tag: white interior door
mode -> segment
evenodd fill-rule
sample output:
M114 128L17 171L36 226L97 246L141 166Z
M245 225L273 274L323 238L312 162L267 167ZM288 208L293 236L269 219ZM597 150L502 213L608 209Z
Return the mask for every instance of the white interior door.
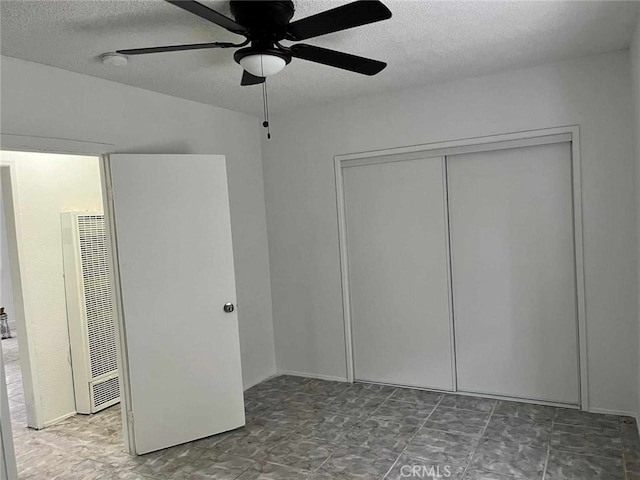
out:
M449 156L447 160L457 373L458 390L574 404L579 404L579 379L572 179L571 143L557 143L504 150Z
M448 390L452 390L452 376L446 238L445 204L442 157L346 167L342 170L346 216L349 271L349 281L355 376L357 380Z
M226 302L236 303L234 271L225 157L213 155L111 155L110 168L126 344L136 453L142 454L236 428L244 425L244 413L237 312L225 313L222 308Z

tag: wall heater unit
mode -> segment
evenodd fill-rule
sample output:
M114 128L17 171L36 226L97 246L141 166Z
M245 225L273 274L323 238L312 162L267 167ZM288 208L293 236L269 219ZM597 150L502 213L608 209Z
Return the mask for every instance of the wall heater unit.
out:
M96 212L63 212L61 216L66 298L72 365L77 412L84 414L94 413L120 402L114 307L110 279L110 271L107 254L104 214Z

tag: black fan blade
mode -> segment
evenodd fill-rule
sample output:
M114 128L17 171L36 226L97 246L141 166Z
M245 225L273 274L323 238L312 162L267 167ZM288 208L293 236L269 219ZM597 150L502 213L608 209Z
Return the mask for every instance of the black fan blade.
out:
M307 17L289 24L287 30L290 39L295 40L303 40L351 28L376 22L390 18L393 14L384 4L377 0L360 0L311 16Z
M234 33L243 34L246 32L246 28L237 23L233 20L193 0L165 0L174 5L222 27Z
M387 64L383 62L336 51L314 46L303 44L294 44L290 48L292 56L298 58L362 74L371 76L376 74L385 68Z
M117 50L116 53L127 55L136 55L154 53L190 50L218 48L230 48L236 46L235 44L223 42L215 42L211 43L191 44L143 48Z
M263 77L254 76L245 70L242 77L241 84L243 86L248 86L253 85L260 84L265 82L265 78Z

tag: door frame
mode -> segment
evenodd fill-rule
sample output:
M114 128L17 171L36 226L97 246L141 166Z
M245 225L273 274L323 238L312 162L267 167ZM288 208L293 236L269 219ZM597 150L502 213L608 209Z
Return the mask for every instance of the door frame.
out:
M0 150L90 156L98 158L100 171L103 206L107 236L107 247L112 273L112 293L116 303L115 317L116 325L118 365L121 397L122 423L123 436L126 452L135 455L130 389L130 379L127 358L126 342L123 334L124 328L119 282L119 265L117 259L117 246L115 235L111 181L109 165L109 153L115 153L116 148L114 144L68 139L8 134L0 134ZM29 362L23 376L26 396L29 387L32 397L32 406L39 400L37 383L33 381L32 372L35 358L29 344L28 327L24 313L24 303L22 295L23 287L21 279L13 275L15 269L19 273L19 248L21 233L19 219L14 214L15 255L10 250L10 256L16 258L11 267L12 272L14 303L16 310L16 325L22 325L27 355ZM18 203L14 162L0 161L0 168L6 168L9 173L11 203L12 213L17 208ZM3 443L1 452L5 458L15 460L15 454L4 447ZM39 408L34 408L33 418L38 428L45 428L42 420L36 417ZM21 360L21 366L25 364Z
M578 125L563 126L455 140L410 146L344 154L334 156L334 167L336 191L340 268L341 272L343 316L347 378L349 382L354 382L354 355L350 295L350 286L347 228L343 176L343 169L355 166L438 157L442 157L445 164L447 155L487 151L564 142L571 142L572 165L573 221L575 261L578 349L578 375L580 394L580 409L589 411L585 287L583 241L583 229L580 154L580 134ZM451 269L449 264L448 269L449 317L454 392L457 391L455 372L455 343L453 327L453 296L451 280ZM446 231L446 244L447 254L450 258L449 232ZM445 187L445 209L448 207ZM446 183L446 169L443 179Z
M0 174L2 185L2 201L4 209L7 239L7 246L9 257L14 309L15 324L18 335L22 381L27 411L27 422L30 426L40 429L45 427L42 420L39 416L40 410L40 394L38 390L38 384L34 380L32 372L36 370L35 366L37 362L29 340L30 336L31 325L26 319L23 294L23 284L21 272L22 259L21 246L22 230L20 217L16 213L19 209L20 202L17 190L16 168L14 161L0 160Z
M130 372L128 361L128 351L122 301L119 263L112 181L109 154L101 156L100 164L103 200L103 208L105 223L107 250L109 254L109 265L111 269L111 288L115 306L116 329L119 376L119 384L122 406L121 411L125 449L130 455L136 455L135 436L131 394Z

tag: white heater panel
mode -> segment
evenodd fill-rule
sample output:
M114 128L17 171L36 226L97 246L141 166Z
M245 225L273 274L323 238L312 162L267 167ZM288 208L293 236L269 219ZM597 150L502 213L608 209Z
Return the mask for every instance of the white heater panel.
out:
M110 275L106 244L104 214L91 212L64 212L62 217L64 265L70 340L71 346L77 413L93 413L119 402L118 370L114 308L110 287Z

